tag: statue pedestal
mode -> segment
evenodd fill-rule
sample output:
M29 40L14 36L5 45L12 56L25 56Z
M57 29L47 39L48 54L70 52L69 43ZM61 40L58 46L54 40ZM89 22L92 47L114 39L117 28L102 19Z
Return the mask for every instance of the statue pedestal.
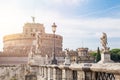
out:
M102 53L101 54L101 60L97 63L113 63L113 62L110 57L110 53L108 52L104 52Z
M70 65L70 58L69 57L65 57L65 60L64 65Z

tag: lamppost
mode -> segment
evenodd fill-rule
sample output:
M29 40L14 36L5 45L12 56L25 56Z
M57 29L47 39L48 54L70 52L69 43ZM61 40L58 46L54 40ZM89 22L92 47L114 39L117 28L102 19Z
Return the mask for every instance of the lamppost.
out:
M57 64L57 60L55 56L55 37L56 27L57 27L55 23L53 23L52 28L52 29L54 36L54 46L52 55L52 59L51 64Z

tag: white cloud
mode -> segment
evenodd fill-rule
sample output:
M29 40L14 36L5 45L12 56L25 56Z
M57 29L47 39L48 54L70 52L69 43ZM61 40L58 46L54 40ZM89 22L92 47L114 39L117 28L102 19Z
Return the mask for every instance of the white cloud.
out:
M82 39L87 38L98 38L101 36L102 32L105 32L109 35L107 36L112 38L115 37L120 37L118 34L120 34L120 19L105 18L93 19L83 19L69 18L69 19L65 17L59 13L55 11L50 9L51 8L44 9L40 9L36 10L35 14L33 15L33 12L27 12L27 11L17 7L15 6L17 5L1 5L0 10L0 44L2 44L2 37L7 34L22 32L22 30L24 23L29 22L31 22L30 16L34 16L36 17L36 22L45 24L46 32L52 33L51 28L52 23L55 22L58 27L57 28L57 32L55 33L62 35L64 37L64 41L62 42L66 42L69 44L64 43L62 44L66 47L73 45L78 47L81 43L77 43L79 42L82 42ZM68 5L74 5L82 1L86 1L84 0L53 0L51 1L57 4L60 3L60 4L64 3ZM1 45L0 48L2 48ZM78 42L76 42L77 40ZM89 40L88 41L89 43Z
M44 23L44 24L46 28L46 32L52 32L51 30L51 26L53 22L57 22L56 23L58 27L57 28L57 33L60 34L64 35L66 38L67 36L72 38L73 37L85 38L92 37L97 37L95 38L101 37L99 36L103 33L101 32L106 32L108 35L108 37L120 37L118 34L120 34L120 26L119 28L120 24L120 19L106 18L90 19L77 19L71 18L73 19L68 18L70 19L64 17L58 13L54 11L45 10L41 12L40 10L39 10L36 15L37 22Z
M70 19L66 20L66 19L61 20L61 25L63 23L65 27L63 28L69 31L70 29L70 32L74 32L72 33L73 35L75 31L75 33L81 34L81 32L88 35L88 36L85 37L91 36L88 34L90 33L94 33L95 35L101 32L101 33L104 32L108 33L109 37L117 37L118 36L119 37L118 33L119 35L120 31L119 33L120 28L119 25L120 27L120 19L101 18L102 19L89 19L91 20L87 19ZM83 36L85 35L80 35Z
M61 4L66 5L77 5L75 6L79 5L81 5L79 4L83 2L87 0L51 0L51 3L61 5Z

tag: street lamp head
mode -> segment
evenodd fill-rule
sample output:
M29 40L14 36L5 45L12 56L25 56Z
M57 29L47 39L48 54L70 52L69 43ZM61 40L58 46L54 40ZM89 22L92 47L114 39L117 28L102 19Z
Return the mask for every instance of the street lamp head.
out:
M54 23L53 22L52 29L53 33L57 32L56 31L56 29L57 25Z

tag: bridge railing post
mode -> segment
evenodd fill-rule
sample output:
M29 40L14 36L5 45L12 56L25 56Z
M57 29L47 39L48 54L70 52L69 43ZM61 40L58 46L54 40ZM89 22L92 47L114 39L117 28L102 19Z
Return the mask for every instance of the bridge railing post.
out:
M53 68L50 66L48 66L48 79L46 80L53 80Z
M44 66L44 79L46 80L48 76L48 71L47 68L48 70L47 66Z
M96 80L96 76L95 72L92 72L92 80Z
M82 68L82 69L84 72L84 74L85 80L92 80L92 70L91 72L90 67L93 65L88 63L86 64L84 64Z
M70 67L68 66L63 65L58 67L62 70L62 75L61 80L72 80L72 70L68 68Z
M114 76L116 80L120 80L120 75L118 74L114 74Z
M53 80L57 80L57 65L53 65L52 69L53 67Z
M77 72L77 76L78 80L85 80L85 78L84 71L78 70Z

